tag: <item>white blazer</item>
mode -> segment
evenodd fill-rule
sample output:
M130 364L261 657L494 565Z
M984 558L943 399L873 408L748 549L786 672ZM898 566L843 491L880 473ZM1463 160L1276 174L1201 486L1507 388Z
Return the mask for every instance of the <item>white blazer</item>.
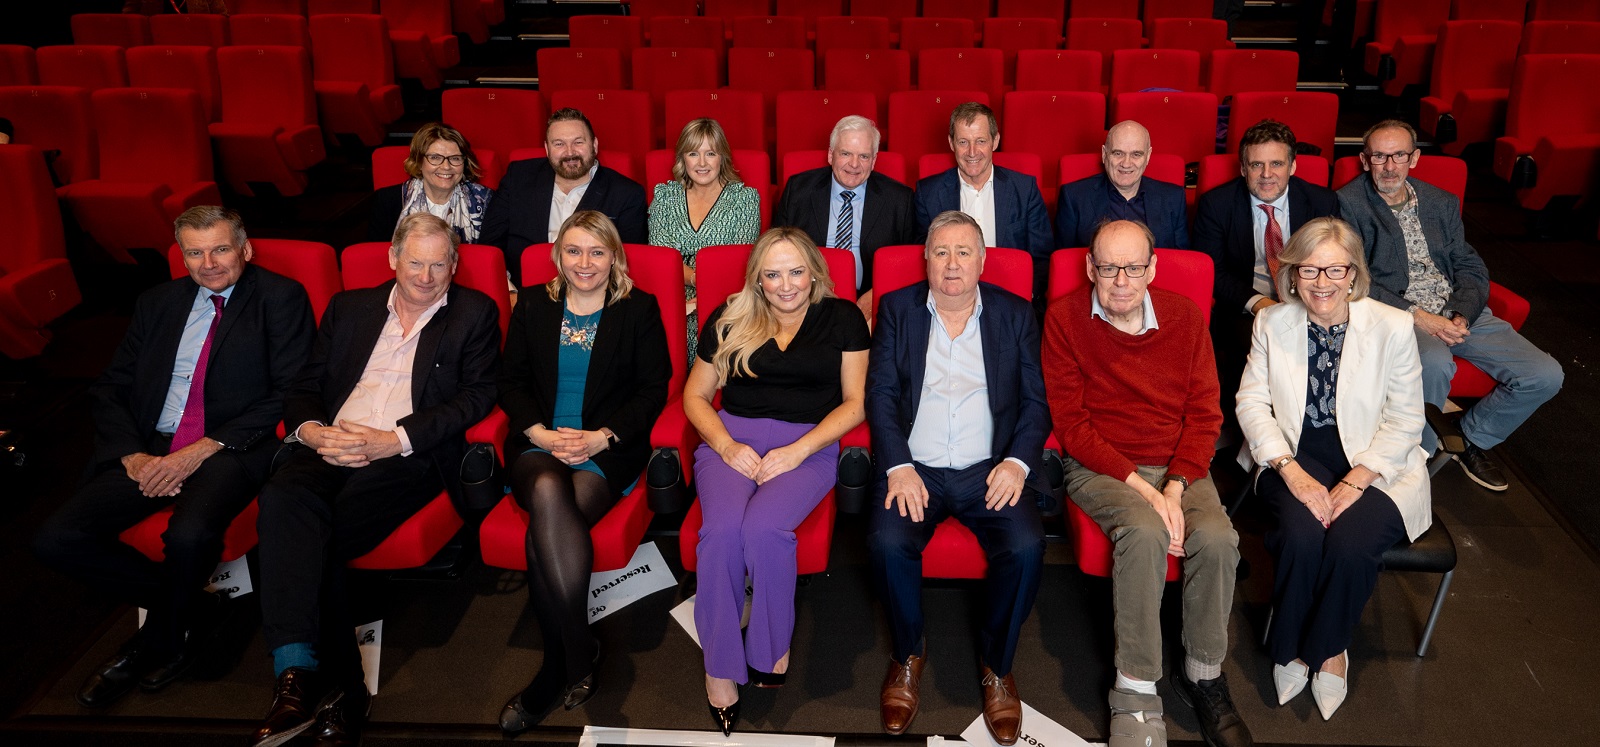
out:
M1364 466L1380 475L1373 485L1392 497L1404 521L1409 539L1414 540L1431 525L1431 488L1420 438L1424 423L1421 366L1410 314L1368 298L1350 303L1350 319L1341 356L1337 382L1336 418L1340 441L1349 464ZM1236 398L1236 414L1247 443L1238 457L1246 471L1296 450L1307 404L1308 351L1307 312L1300 302L1275 304L1258 314L1253 327L1252 346Z

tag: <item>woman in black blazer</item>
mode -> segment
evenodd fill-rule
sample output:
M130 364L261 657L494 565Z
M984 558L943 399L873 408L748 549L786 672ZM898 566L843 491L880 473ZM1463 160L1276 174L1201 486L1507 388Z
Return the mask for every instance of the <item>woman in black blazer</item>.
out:
M529 515L527 541L528 589L545 642L542 667L527 688L507 702L499 723L509 735L531 728L556 707L576 708L594 693L598 643L588 631L586 599L593 558L589 529L633 486L650 456L649 433L667 399L672 369L658 304L653 296L633 287L618 230L601 212L579 210L562 225L551 255L559 271L541 292L530 290L515 308L510 323L499 387L499 402L510 419L511 433L505 446L513 494Z

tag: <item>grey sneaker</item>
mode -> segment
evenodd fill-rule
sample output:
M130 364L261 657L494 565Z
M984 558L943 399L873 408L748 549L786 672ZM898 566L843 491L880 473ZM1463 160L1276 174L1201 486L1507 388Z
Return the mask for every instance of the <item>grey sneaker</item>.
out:
M1144 695L1113 687L1108 696L1111 711L1109 747L1164 747L1167 743L1162 701L1159 695Z

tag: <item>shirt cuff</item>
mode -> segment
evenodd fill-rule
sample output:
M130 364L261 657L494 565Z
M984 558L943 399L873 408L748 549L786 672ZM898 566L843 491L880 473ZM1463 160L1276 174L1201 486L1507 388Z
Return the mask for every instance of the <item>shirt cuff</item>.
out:
M895 471L904 468L913 467L913 462L907 462L902 464L896 465L887 469L885 475L891 474Z
M401 448L400 456L407 457L413 453L412 445L403 426L396 426L393 432L397 435Z
M301 437L300 430L307 424L313 424L319 426L325 426L326 424L319 421L310 420L302 422L289 436L285 438L285 443L304 443Z
M1251 296L1247 301L1245 305L1245 313L1253 315L1256 304L1267 297L1266 295L1257 293Z
M1032 473L1030 467L1020 459L1013 457L1008 457L1003 461L1014 463L1023 469L1025 479Z

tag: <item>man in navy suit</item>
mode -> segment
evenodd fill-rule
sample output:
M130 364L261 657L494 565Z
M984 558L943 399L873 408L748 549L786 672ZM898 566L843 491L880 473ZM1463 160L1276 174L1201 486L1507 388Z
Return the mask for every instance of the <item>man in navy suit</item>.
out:
M831 134L828 151L829 166L805 171L790 177L772 216L772 226L794 226L807 233L818 246L845 248L855 255L858 304L869 317L872 306L872 255L879 247L921 242L921 226L916 219L913 191L908 187L873 170L881 135L873 121L854 114L840 119Z
M949 121L949 144L956 157L957 167L920 180L916 188L917 224L925 229L938 214L957 209L973 217L979 226L985 247L1006 247L1025 250L1034 258L1036 308L1042 313L1043 286L1052 246L1048 217L1037 182L1033 177L994 165L992 153L1000 147L1000 137L993 111L982 103L968 102L954 108Z
M313 318L306 291L299 283L250 264L254 251L237 212L217 206L199 206L186 211L175 221L175 236L189 275L151 288L138 299L128 331L100 380L89 390L96 426L94 453L86 482L42 525L34 550L48 564L149 610L142 632L90 676L76 697L84 706L105 706L137 686L155 692L178 677L191 663L215 599L202 590L222 554L226 528L254 497L268 473L275 447L272 431L282 416L284 395L312 347ZM164 560L154 562L118 539L120 533L169 505L174 510L163 537Z
M578 210L601 211L615 224L624 243L645 243L647 239L644 187L597 162L598 141L587 118L577 109L565 108L554 112L546 124L546 160L530 159L511 163L486 211L478 243L500 247L506 254L507 268L515 280L521 277L520 257L527 246L555 241L556 233L565 220Z
M1273 120L1264 120L1246 130L1240 142L1240 177L1205 193L1199 200L1194 230L1193 249L1207 253L1213 259L1215 276L1213 293L1217 304L1211 314L1211 331L1222 394L1222 411L1226 420L1233 419L1234 398L1250 348L1254 314L1278 301L1268 258L1269 244L1274 258L1298 229L1312 218L1340 215L1338 196L1330 190L1295 177L1295 136L1287 125Z
M1088 247L1101 223L1113 220L1135 220L1147 225L1155 237L1157 247L1189 249L1185 188L1143 176L1152 151L1148 130L1137 122L1128 119L1111 127L1102 149L1103 173L1060 186L1055 239L1058 247Z
M498 308L484 293L452 284L457 262L457 234L445 221L425 212L400 219L389 255L397 279L379 286L336 294L323 317L311 355L285 397L284 422L289 435L279 458L282 464L261 491L260 542L262 629L278 677L269 714L254 736L254 745L280 745L316 724L319 744L354 744L369 703L344 591L345 564L372 550L444 488L458 496L466 429L489 414L495 400L499 347Z
M1036 472L1050 425L1041 366L1038 328L1028 301L979 279L986 252L979 223L964 212L948 211L933 219L925 247L928 281L882 296L870 356L867 403L883 507L872 509L869 543L877 592L887 608L893 639L893 656L881 692L881 714L886 732L902 734L918 710L920 678L926 658L920 590L923 552L940 522L952 516L973 531L989 559L985 614L980 646L985 723L997 743L1011 746L1019 735L1021 708L1011 670L1020 628L1033 607L1042 567L1043 535L1028 478Z

